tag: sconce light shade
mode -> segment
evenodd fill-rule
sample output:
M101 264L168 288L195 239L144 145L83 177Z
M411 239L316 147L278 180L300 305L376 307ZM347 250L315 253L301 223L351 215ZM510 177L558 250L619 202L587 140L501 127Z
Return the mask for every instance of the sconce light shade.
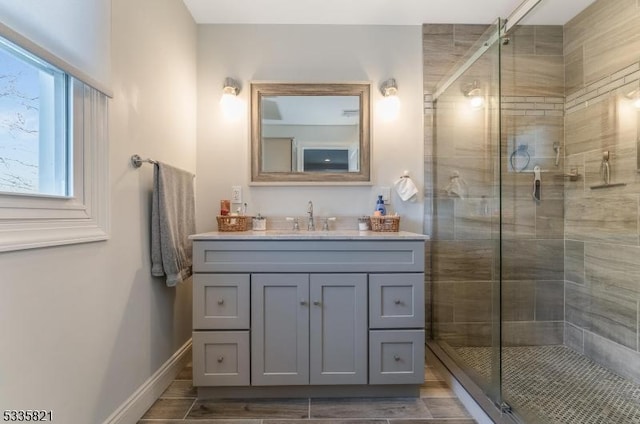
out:
M398 95L398 87L395 79L391 78L384 81L380 86L380 91L384 97L381 100L378 107L382 120L387 121L393 121L399 116L400 102Z
M234 121L238 120L242 113L242 101L237 97L240 91L240 84L232 78L225 78L223 86L223 93L220 102L223 114L227 120Z
M484 97L483 97L479 82L476 80L474 80L473 83L469 84L464 87L462 91L464 96L470 98L470 104L473 109L478 109L484 106Z
M240 90L240 86L238 82L231 78L225 78L225 79L223 87L223 94L227 94L231 95L236 96L239 94Z
M394 78L390 78L383 82L380 87L380 90L384 97L395 96L397 96L398 87L397 86L396 80Z
M640 109L640 88L639 88L635 90L634 90L627 94L627 98L628 98L632 101L635 108Z

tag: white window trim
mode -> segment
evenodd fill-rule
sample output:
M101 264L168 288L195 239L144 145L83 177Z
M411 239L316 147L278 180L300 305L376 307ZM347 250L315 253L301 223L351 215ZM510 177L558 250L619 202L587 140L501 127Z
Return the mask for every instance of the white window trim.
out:
M7 194L0 194L0 252L97 241L109 239L108 144L108 101L106 95L76 79L70 78L72 86L73 103L72 118L73 170L74 197L39 196Z

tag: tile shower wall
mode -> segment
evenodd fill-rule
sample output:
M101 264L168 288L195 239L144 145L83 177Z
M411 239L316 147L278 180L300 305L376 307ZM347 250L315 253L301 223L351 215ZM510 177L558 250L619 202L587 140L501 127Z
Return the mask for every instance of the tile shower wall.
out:
M640 3L636 0L598 0L565 26L564 35L566 102L566 172L576 168L582 177L576 182L567 181L565 191L565 297L565 342L569 346L622 375L640 383L640 337L639 333L640 297L640 177L637 166L638 119L640 112L626 95L640 87ZM592 190L591 186L603 183L600 171L604 151L610 151L611 183L626 183L626 186Z
M484 121L482 113L467 114L463 122L455 119L464 99L457 88L454 95L440 100L438 107L438 139L434 139L435 116L431 96L440 80L446 77L467 52L489 27L485 25L440 25L428 24L423 26L424 83L425 107L425 228L432 236L431 245L432 283L434 336L438 339L444 339L453 346L480 345L491 345L491 285L494 273L492 268L494 249L494 244L491 240L491 216L487 213L480 215L474 213L473 205L480 206L480 198L488 201L492 188L486 189L484 181L492 178L492 169L476 159L485 151ZM444 188L455 170L459 171L467 183L475 188L466 200L455 199L446 195ZM487 190L480 193L480 188Z
M552 26L520 27L503 50L502 86L503 252L503 292L504 342L509 345L561 344L563 340L564 273L563 164L555 165L554 142L564 149L564 76L562 27ZM432 253L435 336L454 346L491 346L492 300L496 279L498 189L495 134L487 132L484 113L459 113L467 99L462 94L462 86L454 88L439 100L436 120L431 96L440 80L449 73L464 54L489 27L473 25L423 25L425 88L425 160L427 199L431 199L433 208ZM482 58L460 81L460 85L492 75L492 57ZM467 192L464 199L449 196L444 188L456 171L463 177ZM511 151L525 145L531 160L519 173L509 166ZM532 198L532 169L536 164L543 168L542 202L536 203ZM437 124L438 139L434 142L433 131Z
M503 43L501 59L502 206L502 296L503 344L508 346L531 345L563 344L564 308L564 188L562 155L556 160L556 147L562 153L564 146L564 83L563 30L562 26L519 26L510 36L507 44ZM533 170L537 165L541 170L541 201L533 200Z

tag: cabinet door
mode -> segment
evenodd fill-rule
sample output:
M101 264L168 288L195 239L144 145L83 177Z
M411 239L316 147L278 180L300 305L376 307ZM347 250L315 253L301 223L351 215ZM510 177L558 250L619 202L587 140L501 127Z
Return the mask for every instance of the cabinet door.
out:
M251 355L252 385L304 385L309 383L309 301L308 296L309 278L308 274L251 274Z
M310 384L367 384L367 274L310 274Z
M193 329L249 329L249 274L203 274L195 273L193 281Z
M412 273L408 274L369 274L369 328L423 328L425 324L424 303L424 273Z

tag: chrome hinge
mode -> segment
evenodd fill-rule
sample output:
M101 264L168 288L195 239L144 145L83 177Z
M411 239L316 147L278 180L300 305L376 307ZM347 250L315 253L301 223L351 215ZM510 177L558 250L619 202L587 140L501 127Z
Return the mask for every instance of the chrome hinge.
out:
M512 413L512 409L510 405L509 406L506 402L502 402L499 406L501 413L506 414L510 414Z

